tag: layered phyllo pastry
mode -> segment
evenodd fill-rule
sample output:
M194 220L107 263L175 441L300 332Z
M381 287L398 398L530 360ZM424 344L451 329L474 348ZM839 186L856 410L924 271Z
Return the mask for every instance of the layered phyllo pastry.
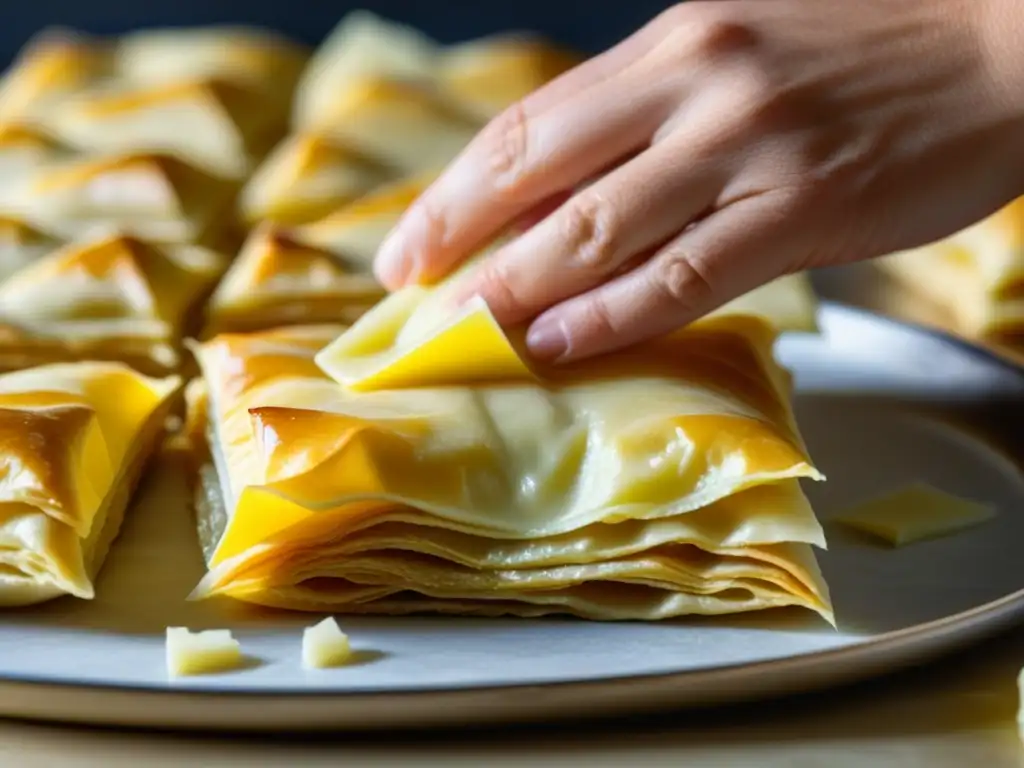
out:
M943 307L953 314L959 331L978 337L1019 337L1024 331L1024 198L1020 198L987 218L943 240L881 259L881 266L901 280L910 290Z
M52 362L86 359L119 360L147 373L164 374L180 366L182 337L197 330L188 326L226 267L227 257L211 249L193 244L156 244L118 233L71 242L34 259L0 282L0 369L8 370Z
M426 187L432 177L424 175L385 185L314 222L289 227L272 224L262 225L253 230L208 304L205 337L228 331L246 331L270 328L285 324L352 322L386 294L372 275L373 259L382 241L406 209Z
M188 163L169 155L128 153L74 158L45 164L0 185L0 215L14 216L65 239L83 238L114 229L156 242L178 242L197 241L212 237L218 230L231 225L230 213L234 187L228 182L213 176Z
M0 80L0 123L5 125L13 123L29 124L45 120L50 109L61 100L114 76L115 70L109 46L89 37L69 30L51 29L41 33L29 42Z
M61 140L83 153L145 152L166 154L193 164L214 175L241 181L273 146L284 132L286 112L268 109L261 94L229 81L210 79L189 79L156 84L139 84L117 81L68 98L54 109L46 125Z
M522 353L523 329L501 330L482 300L451 307L448 297L453 278L433 288L413 287L392 294L348 329L299 327L218 336L196 347L203 382L190 391L190 424L205 424L204 463L197 498L199 530L209 570L193 597L221 596L294 610L391 614L422 612L532 616L561 612L592 619L662 619L691 614L723 614L799 605L832 620L828 592L811 549L825 539L798 481L822 479L806 451L790 406L790 378L773 360L774 325L758 316L720 314L669 336L601 359L547 368L533 363Z
M282 141L252 175L240 195L239 208L242 219L251 225L262 222L290 225L307 223L321 218L395 177L397 171L355 150L342 140L326 136L296 134Z
M91 38L64 32L47 32L31 43L0 83L0 121L43 128L73 148L84 153L109 152L167 153L199 165L211 173L238 178L244 177L286 130L292 93L307 54L305 48L255 29L209 28L137 32L118 39Z
M731 301L717 310L714 314L743 314L760 316L770 321L781 331L814 332L818 330L817 316L818 300L809 276L806 271L782 276Z
M0 216L0 283L45 255L55 250L61 243L49 234L33 227L18 218Z
M583 57L532 35L516 34L497 35L450 46L443 46L417 30L362 11L355 11L343 18L314 54L297 87L293 120L294 129L305 131L323 124L335 113L338 96L354 83L367 78L380 78L414 84L433 91L444 100L478 121L485 121L581 61Z
M43 366L0 375L0 460L5 468L0 486L0 605L7 607L34 604L64 595L92 599L95 579L117 534L137 482L163 434L164 421L180 383L176 377L151 379L119 363L82 362Z

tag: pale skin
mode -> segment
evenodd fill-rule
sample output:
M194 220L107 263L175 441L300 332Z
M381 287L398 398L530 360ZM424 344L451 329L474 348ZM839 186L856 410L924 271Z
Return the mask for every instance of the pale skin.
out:
M566 361L612 351L681 327L735 297L785 273L879 256L948 236L1024 193L1024 5L1018 0L714 0L676 5L615 47L549 83L494 119L407 212L377 255L377 276L387 288L439 280L516 222L530 222L459 283L456 299L482 295L502 325L527 324L530 353L541 360Z

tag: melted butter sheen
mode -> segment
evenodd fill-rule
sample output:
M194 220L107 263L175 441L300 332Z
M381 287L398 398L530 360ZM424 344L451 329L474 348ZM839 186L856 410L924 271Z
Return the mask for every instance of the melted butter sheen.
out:
M720 313L670 336L602 359L548 369L522 355L522 329L503 330L479 299L455 309L447 299L460 273L439 286L410 288L390 295L345 330L297 327L262 333L221 335L195 348L207 386L210 449L221 472L203 474L209 515L226 522L200 528L217 532L208 572L194 596L224 594L248 601L299 609L392 612L429 609L465 613L571 613L597 619L662 618L691 613L713 614L799 604L832 620L828 594L810 548L825 541L799 485L799 478L822 479L806 452L789 404L789 379L772 358L776 324L756 314ZM210 504L219 484L223 506Z
M135 482L148 455L156 445L172 396L181 384L176 377L153 380L117 363L77 363L45 366L0 376L0 606L27 605L65 594L91 599L93 592L92 582L118 529Z

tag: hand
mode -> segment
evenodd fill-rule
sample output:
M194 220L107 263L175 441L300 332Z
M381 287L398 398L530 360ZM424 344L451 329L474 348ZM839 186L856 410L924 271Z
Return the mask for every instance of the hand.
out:
M1024 192L1024 9L1016 0L722 0L676 5L619 45L551 82L493 120L408 211L377 255L377 276L388 288L440 278L517 219L531 215L542 220L495 252L456 289L460 299L480 293L503 325L532 321L527 338L533 355L562 361L612 350L680 327L742 293L784 273L875 256L939 239L981 218Z

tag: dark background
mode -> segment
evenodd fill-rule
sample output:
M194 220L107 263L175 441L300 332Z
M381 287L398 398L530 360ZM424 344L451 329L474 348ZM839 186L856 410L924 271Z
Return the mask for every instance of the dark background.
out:
M61 25L97 34L119 33L142 27L195 25L225 23L250 24L272 28L311 44L317 43L348 10L361 7L413 25L445 43L512 29L533 30L589 53L607 48L672 3L667 0L471 0L367 0L363 2L336 2L332 0L0 0L0 64L6 65L30 36L47 26Z

